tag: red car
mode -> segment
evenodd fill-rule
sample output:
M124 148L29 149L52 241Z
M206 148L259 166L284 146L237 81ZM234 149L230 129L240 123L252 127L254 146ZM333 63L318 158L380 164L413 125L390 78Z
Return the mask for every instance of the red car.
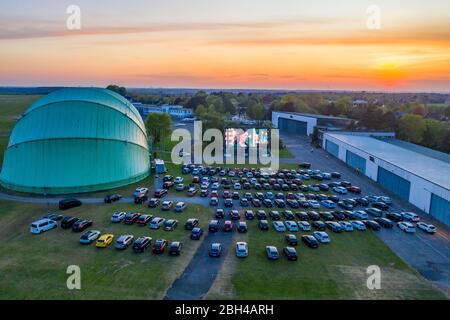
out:
M233 220L239 220L240 218L240 214L238 210L231 210L230 213L230 219Z
M350 186L346 188L348 189L347 190L352 193L359 194L361 193L361 189L359 187L355 186Z
M167 245L167 241L164 239L159 239L157 240L156 240L152 248L152 252L156 254L163 254Z
M166 189L157 189L154 193L154 197L157 198L161 198L167 194L168 190Z
M194 176L192 179L192 182L195 183L199 183L200 182L200 178L198 176Z
M218 191L217 190L213 190L212 192L211 190L210 197L213 198L213 197L218 198L219 196Z
M224 223L223 227L223 231L226 232L231 232L233 228L233 225L231 221L230 220L226 220Z

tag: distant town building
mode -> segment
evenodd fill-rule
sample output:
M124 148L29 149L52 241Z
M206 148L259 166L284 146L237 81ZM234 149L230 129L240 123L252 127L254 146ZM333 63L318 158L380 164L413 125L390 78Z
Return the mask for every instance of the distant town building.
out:
M145 120L149 114L154 113L165 113L169 114L172 118L177 119L181 119L193 117L193 110L189 108L185 108L180 105L161 105L163 106L144 104L135 102L133 105L139 112Z
M359 107L367 105L368 102L365 100L357 99L359 100L354 100L352 104L354 108L355 107Z

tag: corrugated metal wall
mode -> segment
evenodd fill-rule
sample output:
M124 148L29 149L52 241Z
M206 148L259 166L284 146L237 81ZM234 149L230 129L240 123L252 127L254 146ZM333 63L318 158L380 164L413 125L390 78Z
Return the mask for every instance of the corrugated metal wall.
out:
M404 199L409 201L410 187L410 182L407 180L381 167L378 167L378 174L377 181L387 189Z
M326 151L333 155L333 156L338 157L339 157L339 148L338 144L335 143L329 140L327 140L325 141L326 147Z
M347 150L346 153L346 163L358 171L365 174L366 170L366 159L352 152Z
M291 119L281 118L281 116L278 120L278 127L280 131L285 133L294 134L307 135L307 122L293 120Z
M430 208L430 214L438 220L444 223L449 226L450 226L450 201L444 199L434 194L432 194Z

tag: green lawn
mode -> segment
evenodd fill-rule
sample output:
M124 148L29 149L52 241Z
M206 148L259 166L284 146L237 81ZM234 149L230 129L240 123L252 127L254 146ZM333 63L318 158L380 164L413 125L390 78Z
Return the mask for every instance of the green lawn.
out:
M227 258L228 262L227 266L223 267L208 295L207 299L263 299L267 300L276 299L445 299L444 295L409 267L397 256L371 231L338 234L329 233L332 241L329 245L322 245L317 249L307 248L302 242L296 248L300 259L296 262L289 262L284 257L277 261L269 261L265 255L265 245L276 245L280 253L285 244L284 233L277 233L273 229L265 232L258 230L257 221L250 221L248 234L236 236L236 240L248 241L249 247L249 257L245 259L236 259L232 250ZM366 286L366 268L370 265L378 265L381 269L381 290L369 290ZM296 235L300 238L301 232Z
M282 149L280 149L279 152L279 158L286 158L290 159L294 158L294 155L286 148Z
M41 97L40 95L18 95L0 94L0 133L7 133L11 131L16 121L16 118L22 114L34 101Z
M164 238L169 241L180 240L184 245L181 257L173 257L166 255L155 255L149 252L134 254L130 248L125 251L118 251L111 247L104 249L97 249L94 245L84 246L79 245L78 241L80 234L59 228L40 235L30 235L29 230L29 223L55 208L44 205L21 204L10 202L0 202L0 242L0 299L161 299L169 286L184 269L201 242L189 240L189 232L183 229L184 221L190 217L198 217L202 227L206 227L211 213L210 209L192 205L183 213L163 212L159 209L150 209L144 206L140 207L132 204L94 205L87 205L67 211L66 215L73 215L94 220L93 228L105 232L111 232L117 236L121 234L148 235L155 239ZM177 218L181 223L174 232L151 230L147 227L140 227L136 225L111 224L110 215L117 210L129 211L133 210L160 216ZM66 267L73 264L81 267L81 290L70 291L66 287Z

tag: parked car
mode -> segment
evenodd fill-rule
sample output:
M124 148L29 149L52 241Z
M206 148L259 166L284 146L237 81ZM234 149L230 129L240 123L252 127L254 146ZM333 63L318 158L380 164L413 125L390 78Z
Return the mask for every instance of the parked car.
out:
M150 222L153 217L153 215L140 215L136 221L136 224L140 226L145 226Z
M297 232L299 230L299 226L298 226L296 221L289 220L284 222L285 226L286 229L290 232Z
M286 228L283 222L279 221L273 221L272 224L274 228L277 232L282 232L286 231Z
M141 214L134 212L128 212L125 217L124 219L124 223L130 225L136 222Z
M314 237L318 242L323 243L327 243L331 242L331 241L327 233L323 231L314 231L313 234Z
M362 210L358 210L353 212L354 217L359 219L364 220L368 219L368 215L366 211Z
M267 220L267 215L265 211L263 210L257 210L256 215L257 219L260 220Z
M323 206L329 209L334 209L336 205L333 201L329 200L323 200L319 203Z
M278 221L281 220L281 216L279 212L277 211L270 211L269 214L270 218L274 221Z
M379 226L381 226L385 228L392 228L394 224L393 223L392 221L386 218L374 218L374 222L375 221L381 225Z
M328 221L326 222L325 222L328 228L329 229L334 232L337 233L339 233L343 231L343 228L340 223L332 221Z
M57 222L51 219L41 219L31 223L30 228L30 232L33 234L39 234L55 228L57 228Z
M219 221L217 220L211 220L208 226L208 230L211 232L215 232L219 231Z
M246 222L242 221L240 221L237 228L238 232L243 233L247 232L248 229L247 224Z
M149 226L150 228L155 230L160 228L164 223L166 219L161 217L154 217L151 221Z
M415 227L412 223L405 221L401 221L403 222L398 222L397 225L400 229L407 233L415 233L416 231Z
M355 186L349 186L347 189L348 191L352 193L359 194L361 193L361 189L359 187Z
M163 201L161 207L162 210L165 211L169 211L173 206L174 202L172 201Z
M178 224L178 220L174 219L169 219L164 222L164 230L167 231L172 231L176 228Z
M228 220L227 219L224 223L223 227L223 231L226 232L231 232L233 230L233 226L232 221Z
M319 244L317 240L314 236L310 235L303 235L302 238L302 242L306 244L305 245L311 248L318 248Z
M70 229L74 223L75 223L80 220L79 218L70 216L67 216L62 219L60 224L61 228L66 229Z
M83 231L89 227L92 226L93 222L92 220L87 220L83 219L82 221L81 219L77 221L72 225L72 231L76 232L80 232Z
M277 248L274 246L266 246L266 254L268 259L271 260L275 260L279 259L279 256Z
M336 186L338 187L334 187L333 190L335 192L341 194L345 194L347 193L347 189L346 188L341 186Z
M118 201L123 197L119 194L109 194L104 197L104 202L107 203L111 203L117 201Z
M155 254L163 254L166 248L168 243L167 240L163 239L157 239L153 245L152 248L152 252Z
M343 231L350 232L354 231L353 230L353 227L352 223L351 223L347 221L340 221L339 223L341 226Z
M169 244L169 248L168 251L169 255L180 255L181 253L182 247L182 243L179 241L174 241Z
M244 258L248 256L248 246L246 242L237 242L236 244L236 248L235 250L236 256L240 258Z
M212 197L210 200L209 204L211 205L209 206L217 206L218 204L218 198L216 197Z
M244 214L246 219L248 220L252 220L256 217L255 216L252 210L245 210L245 213Z
M155 189L154 196L156 198L163 198L166 194L167 196L168 190L166 189L157 189L156 191Z
M381 227L376 221L372 220L363 220L363 222L366 226L367 228L372 230L374 231L378 231L382 228Z
M160 201L158 198L151 198L148 203L148 207L153 208L157 207L159 205Z
M311 226L309 222L307 221L299 221L297 222L298 228L302 231L309 231L311 230Z
M354 229L358 230L359 231L364 231L366 230L366 226L362 221L352 220L351 223L353 225Z
M401 212L400 214L402 215L403 219L404 220L412 222L416 222L420 221L420 219L418 215L412 212Z
M325 222L321 221L314 221L312 224L313 228L319 231L324 231L326 230L326 226Z
M133 235L122 235L116 240L115 247L116 249L120 250L124 250L133 243L134 237Z
M288 245L295 246L299 243L298 242L297 237L293 234L289 234L285 235L285 238L288 244Z
M260 220L258 225L259 225L260 230L266 231L270 229L269 228L268 221L266 220Z
M100 231L96 230L89 230L87 231L81 235L79 243L84 245L86 244L90 244L95 241L100 237L101 233Z
M114 236L113 234L103 234L97 239L96 243L96 247L99 248L105 248L107 247L113 242Z
M187 203L185 202L177 202L175 206L175 210L176 212L180 212L184 211L187 207Z
M127 212L115 212L111 217L111 222L115 223L119 223L123 221L125 219L126 213Z
M374 208L369 208L365 209L368 214L374 217L382 217L382 211L380 209Z
M395 222L403 221L403 216L401 214L392 212L387 212L385 215L386 217Z
M288 261L297 261L298 257L297 253L295 248L288 246L283 248L283 252L286 257Z
M322 216L323 220L327 221L331 221L334 220L334 215L330 212L320 212L320 216Z
M215 216L217 219L221 219L224 218L224 210L222 208L218 208L217 210L216 208Z
M82 205L82 202L80 200L72 198L68 199L64 199L59 201L59 209L62 210L66 210L72 208L77 207Z
M373 202L371 205L371 206L380 210L385 211L389 209L389 206L383 202Z
M203 229L200 228L200 227L196 227L192 229L191 232L190 238L193 240L199 240L201 237L203 233Z
M212 257L220 257L222 251L222 247L220 243L212 243L210 246L209 252L209 256Z
M138 187L140 188L136 188L133 194L135 204L140 204L148 200L148 197L149 189L144 187Z
M425 232L430 234L434 234L436 231L436 227L434 225L425 223L423 222L419 222L416 224L417 228L418 228Z
M310 220L315 221L321 220L320 219L320 214L314 211L310 211L307 213L310 219Z
M296 212L295 214L299 220L304 221L308 221L309 219L309 217L307 213L305 212Z

